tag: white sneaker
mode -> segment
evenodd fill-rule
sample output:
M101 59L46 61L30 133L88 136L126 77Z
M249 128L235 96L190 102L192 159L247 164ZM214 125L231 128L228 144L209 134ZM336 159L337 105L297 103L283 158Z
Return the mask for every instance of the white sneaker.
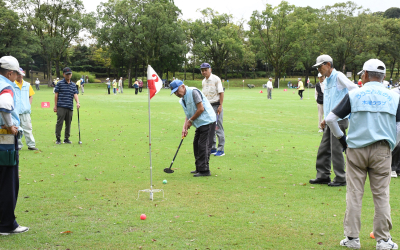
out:
M377 242L376 247L376 249L380 250L393 249L398 249L398 245L392 241L391 237L388 241L384 241L383 239Z
M322 128L321 130L320 128L318 132L320 133L323 132Z
M23 233L29 231L29 228L27 227L22 226L18 226L17 228L12 231L6 232L0 232L0 235L7 235L14 234Z
M391 177L393 178L397 178L397 172L395 171L391 171Z
M360 239L358 238L353 238L351 241L347 236L345 239L340 241L340 245L343 246L353 249L359 249L361 248Z

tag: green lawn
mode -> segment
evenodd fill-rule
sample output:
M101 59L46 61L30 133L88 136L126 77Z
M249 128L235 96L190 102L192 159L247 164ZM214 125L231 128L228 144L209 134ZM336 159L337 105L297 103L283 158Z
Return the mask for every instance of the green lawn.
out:
M106 95L105 85L88 84L84 95L79 96L81 104L80 117L82 146L78 144L78 126L76 109L73 118L71 135L72 145L55 145L55 130L56 116L52 108L42 109L39 103L49 101L53 108L54 98L51 88L42 87L33 98L32 118L34 135L40 152L30 152L25 146L20 153L20 190L16 213L18 222L31 230L25 234L0 237L0 249L258 249L341 249L339 242L343 237L343 220L345 209L346 187L333 188L323 185L309 185L308 180L315 177L315 162L317 150L321 138L317 125L317 107L313 96L314 90L306 90L302 102L293 90L274 89L271 100L267 99L267 93L259 94L260 89L226 88L224 107L224 125L226 136L225 156L218 158L211 155L210 166L213 176L205 178L193 178L189 172L195 169L192 145L194 130L190 130L174 163L175 174L164 174L163 169L169 166L179 144L184 114L177 97L169 95L169 90L164 89L151 100L153 180L154 188L164 189L165 197L160 193L154 194L154 201L149 200L149 194L143 193L137 201L138 191L150 187L149 171L147 90L135 97L133 89L125 89L125 93L120 95ZM363 206L361 238L362 249L372 249L376 243L370 236L374 211L370 190L367 183ZM396 187L399 180L395 179L391 184L392 215L394 228L392 235L395 242L399 243L400 235L398 229L400 222L398 202L400 195ZM142 213L147 215L147 220L139 220ZM165 178L169 184L161 184ZM65 231L73 232L68 234L60 234Z

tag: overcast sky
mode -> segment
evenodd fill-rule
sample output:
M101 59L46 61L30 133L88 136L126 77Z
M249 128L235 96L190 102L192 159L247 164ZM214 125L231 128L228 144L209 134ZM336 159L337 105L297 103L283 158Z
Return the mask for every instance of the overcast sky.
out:
M282 1L278 0L207 0L174 0L176 6L182 10L182 19L190 19L194 20L200 17L200 14L196 11L199 9L204 9L209 7L220 13L225 13L232 14L237 19L244 19L248 21L253 11L257 10L259 11L264 10L267 3L276 6ZM355 0L354 2L358 5L366 9L370 9L372 12L383 11L391 7L400 7L400 0L385 0L381 1L373 0ZM300 7L310 6L314 8L320 8L326 5L333 5L334 3L345 2L345 0L340 1L334 0L329 1L313 0L289 0L288 2L296 6L302 6ZM107 2L103 0L82 0L87 11L95 11L100 2Z

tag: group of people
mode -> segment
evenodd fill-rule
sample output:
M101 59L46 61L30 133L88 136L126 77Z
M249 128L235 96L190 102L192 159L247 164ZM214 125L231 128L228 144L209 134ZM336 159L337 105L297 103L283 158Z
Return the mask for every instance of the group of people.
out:
M86 82L87 84L89 80L88 76L86 76L86 80L85 82L85 78L82 74L82 77L76 82L76 86L78 94L79 94L79 89L81 89L81 93L83 96L84 92L84 85Z
M191 171L194 177L199 177L210 176L211 172L209 166L209 160L211 154L218 157L225 155L224 149L225 141L225 136L223 126L223 112L224 90L220 78L212 73L211 67L209 63L202 63L200 67L202 75L205 77L202 82L202 91L194 87L185 86L181 80L175 80L170 83L171 95L174 94L180 99L180 103L183 108L185 115L182 131L182 138L187 136L189 130L192 126L196 128L193 143L193 147L195 159L195 170ZM218 147L216 141L216 135L218 138Z
M138 92L142 92L143 84L143 83L142 79L136 79L133 85L133 86L135 89L135 95L139 94L138 93Z
M106 78L106 82L108 94L110 94L111 84L112 86L114 95L118 94L116 93L118 92L122 94L123 92L123 77L120 77L119 82L118 80L118 84L115 78L112 82L112 84L109 78Z
M316 164L316 178L308 181L312 184L326 184L331 187L347 186L346 200L347 206L343 222L345 239L341 241L339 245L354 249L360 249L361 245L359 236L361 224L361 214L362 200L366 178L369 177L375 208L375 213L373 227L373 233L377 242L376 249L398 249L398 245L392 241L390 233L392 226L389 201L392 157L391 152L399 142L400 128L400 108L399 104L400 96L393 91L387 89L382 84L386 74L386 65L378 59L370 59L364 63L363 70L358 73L361 77L364 86L360 88L346 77L343 73L335 70L333 66L333 59L328 55L322 55L317 58L314 67L318 69L319 82L316 87L315 94L319 112L320 130L323 134L317 155ZM331 164L336 177L331 181ZM347 154L346 165L344 161L343 151ZM346 137L346 130L349 126L348 134ZM322 112L325 118L322 121Z

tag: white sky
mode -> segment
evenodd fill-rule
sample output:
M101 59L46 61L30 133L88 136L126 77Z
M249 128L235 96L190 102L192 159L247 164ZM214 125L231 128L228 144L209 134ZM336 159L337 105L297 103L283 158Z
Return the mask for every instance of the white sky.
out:
M252 13L256 10L260 11L264 10L267 3L276 6L282 1L278 0L207 0L174 0L176 6L182 10L182 19L190 19L194 20L200 17L200 15L197 11L197 9L204 9L209 7L220 13L225 13L232 14L237 20L242 18L248 21ZM369 8L372 12L383 11L391 7L400 7L400 1L386 0L379 1L375 0L353 0L357 5L361 6L365 9ZM325 1L321 0L288 0L289 3L298 6L310 6L314 8L320 8L326 5L333 5L334 3L345 2L348 0L337 0ZM82 0L88 12L95 11L100 2L107 2L103 0Z

